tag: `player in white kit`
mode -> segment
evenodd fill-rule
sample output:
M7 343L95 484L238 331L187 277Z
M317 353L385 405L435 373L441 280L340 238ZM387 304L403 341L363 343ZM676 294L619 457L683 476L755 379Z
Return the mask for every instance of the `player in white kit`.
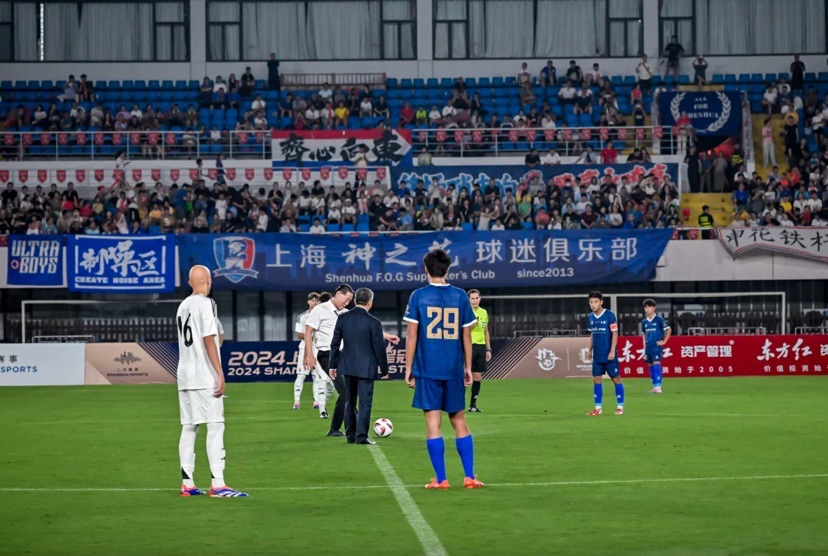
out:
M306 344L304 339L305 325L308 316L313 308L319 304L320 293L312 292L307 296L308 310L300 314L295 325L295 332L300 340L297 362L296 375L294 386L294 398L293 409L296 410L300 409L300 401L305 381L310 374L315 387L319 379L315 368L312 372L304 366L304 353ZM314 398L314 409L318 409L317 390L314 386L313 392Z
M216 306L213 300L208 297L211 286L211 273L206 267L198 265L191 268L188 279L193 293L181 303L177 311L176 324L178 332L179 356L177 375L182 432L179 445L182 479L181 496L191 496L205 494L194 485L193 475L195 466L195 441L199 425L207 424L206 446L212 482L209 494L213 497L247 497L246 493L237 491L227 486L224 481L225 454L224 445L224 407L223 398L225 383L219 352L220 334Z

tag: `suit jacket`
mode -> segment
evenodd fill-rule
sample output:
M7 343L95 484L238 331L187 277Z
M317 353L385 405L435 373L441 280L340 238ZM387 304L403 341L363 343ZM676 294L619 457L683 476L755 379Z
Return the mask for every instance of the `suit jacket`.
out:
M378 376L378 369L383 376L388 375L388 366L385 348L385 342L380 321L375 317L369 314L363 307L357 306L355 309L339 316L336 323L331 343L330 368L344 375L376 380Z

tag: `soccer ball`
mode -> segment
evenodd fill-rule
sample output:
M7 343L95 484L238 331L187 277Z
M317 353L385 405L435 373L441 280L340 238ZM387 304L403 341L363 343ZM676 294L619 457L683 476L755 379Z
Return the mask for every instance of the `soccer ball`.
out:
M393 431L393 424L389 419L385 418L381 418L376 420L373 426L374 433L379 437L387 437L391 435Z

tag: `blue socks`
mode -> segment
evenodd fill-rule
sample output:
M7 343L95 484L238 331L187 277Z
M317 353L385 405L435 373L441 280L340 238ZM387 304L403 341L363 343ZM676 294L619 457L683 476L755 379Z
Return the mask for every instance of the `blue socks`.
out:
M654 387L660 387L662 383L662 369L660 363L656 363L650 366L650 374L652 382Z
M463 466L465 477L471 478L475 478L474 471L474 453L472 436L470 435L462 438L456 438L456 448L460 457Z
M445 447L443 437L438 437L440 438L427 439L426 444L430 459L435 472L437 482L441 482L446 480L446 471L444 457ZM469 435L469 445L471 448L471 438ZM459 443L458 445L458 452L459 450Z
M624 388L623 383L615 384L615 392L618 406L621 407L624 405Z
M594 402L596 407L602 407L603 387L602 383L594 384Z

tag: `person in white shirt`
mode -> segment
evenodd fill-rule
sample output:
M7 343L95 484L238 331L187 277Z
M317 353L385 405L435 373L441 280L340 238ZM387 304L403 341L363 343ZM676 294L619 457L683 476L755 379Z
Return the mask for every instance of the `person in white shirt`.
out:
M638 78L638 82L642 91L647 92L651 89L652 85L653 72L649 64L647 55L643 55L641 61L636 68L636 73Z
M306 344L304 359L304 364L307 369L315 369L319 366L327 382L332 382L339 396L335 405L328 436L335 437L341 437L345 435L340 431L344 418L344 405L346 396L344 380L344 376L340 375L332 380L328 374L329 370L331 342L338 315L348 310L346 308L353 296L353 288L343 283L335 291L333 297L321 303L312 309L306 321L304 337ZM326 409L327 399L331 394L327 394L323 397L318 398L320 418L327 420L329 416ZM312 349L306 349L309 341Z
M373 112L373 107L370 98L367 96L362 99L360 104L359 113L359 117L370 117Z
M181 496L189 496L205 494L195 486L193 479L195 464L195 442L199 424L207 424L207 452L212 481L210 496L221 497L247 497L246 493L237 491L227 486L224 480L225 457L224 442L224 403L225 380L222 369L219 349L223 334L218 320L216 304L208 296L211 289L211 272L205 267L197 264L189 271L189 282L193 293L179 305L176 317L179 353L177 376L182 431L179 444L179 452L182 477Z
M522 83L531 81L531 75L528 69L528 64L524 62L521 67L517 75L517 80L518 84L522 84Z
M325 82L322 88L318 93L320 99L326 102L331 101L333 93L330 87L329 83Z
M260 94L256 95L255 99L252 103L251 107L253 112L260 111L258 110L265 111L266 107L266 100L265 102Z
M315 218L312 225L309 229L309 233L314 234L324 234L326 231L325 227L322 224L320 218Z
M599 63L594 63L592 71L588 72L586 78L588 85L596 86L600 86L603 79L603 75L599 67Z
M564 87L558 92L559 100L560 104L573 104L575 100L577 94L577 90L573 87L571 81L567 81Z
M436 105L432 105L432 108L428 115L430 125L437 126L440 124L442 116L440 111Z
M554 149L550 149L550 151L542 158L541 163L544 165L559 165L562 163L560 155Z
M441 115L444 118L450 118L448 117L454 118L457 114L457 112L453 105L452 106L449 102L442 110Z
M815 191L811 191L810 197L807 201L808 206L813 214L817 214L821 212L823 207L823 202L819 197L817 191L813 190Z
M765 92L761 101L762 105L766 107L769 115L771 115L773 111L775 111L777 105L778 93L777 89L772 84L767 87Z
M300 400L306 378L311 374L314 386L322 377L318 377L316 372L312 372L304 366L305 338L305 326L309 315L312 310L320 301L320 294L315 292L310 292L307 298L308 310L300 314L295 324L294 330L300 342L298 349L296 372L296 378L294 384L294 398L293 409L296 410L300 409ZM318 409L317 391L314 387L314 409Z

